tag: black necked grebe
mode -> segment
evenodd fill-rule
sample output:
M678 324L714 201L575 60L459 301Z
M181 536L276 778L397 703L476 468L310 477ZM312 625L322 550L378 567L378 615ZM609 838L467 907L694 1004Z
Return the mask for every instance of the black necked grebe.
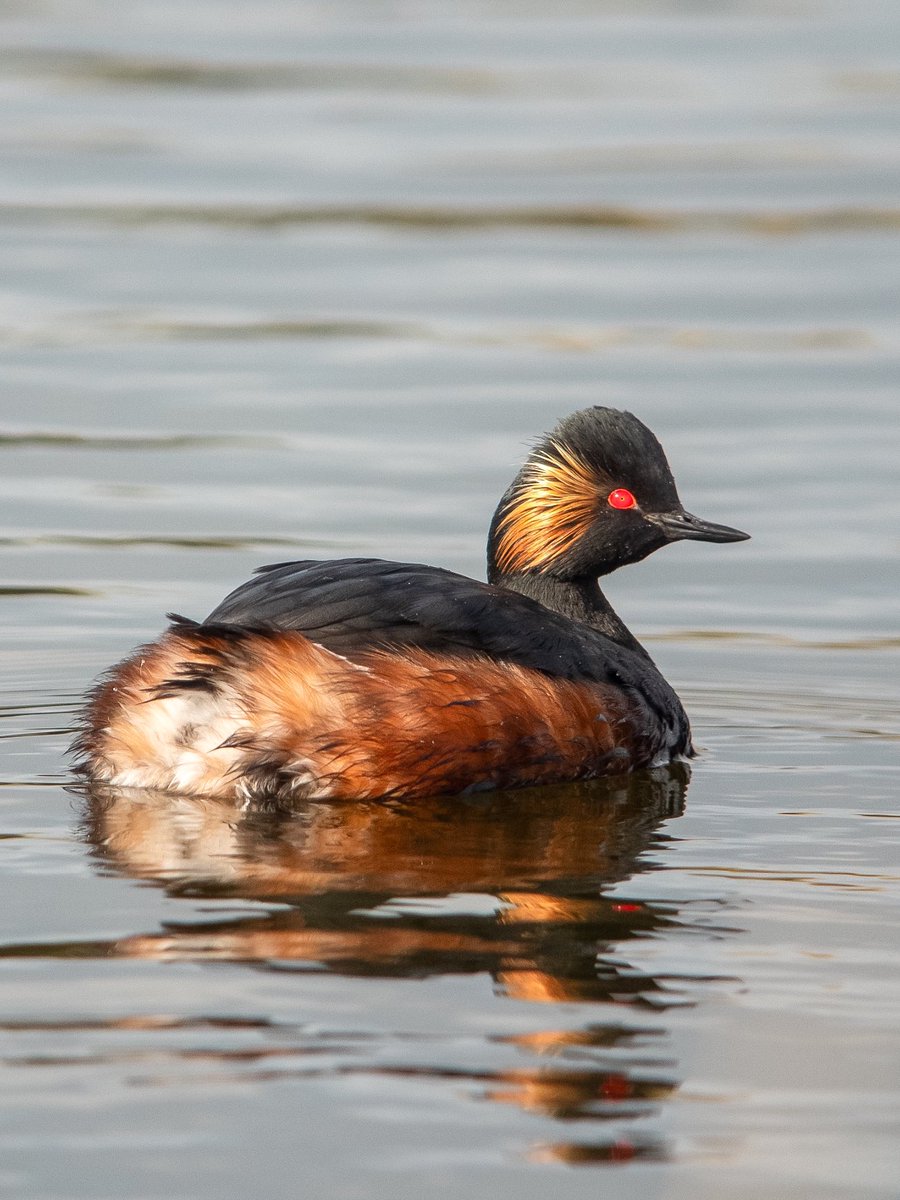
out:
M87 704L75 750L80 770L95 782L239 799L416 797L567 781L621 773L692 753L689 722L675 693L602 595L597 579L676 540L740 541L748 534L696 518L683 509L662 448L652 433L630 413L597 407L569 415L536 447L500 501L488 535L488 584L435 567L370 559L293 562L268 566L228 596L201 624L176 616L159 640L136 651L102 678Z

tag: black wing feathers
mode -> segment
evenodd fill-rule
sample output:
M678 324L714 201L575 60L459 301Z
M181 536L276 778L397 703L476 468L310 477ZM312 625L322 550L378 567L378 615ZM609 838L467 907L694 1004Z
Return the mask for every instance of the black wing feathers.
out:
M263 567L255 577L231 593L207 618L208 623L297 630L329 649L351 658L376 646L419 647L439 653L481 653L561 677L611 680L621 657L631 658L627 651L586 626L578 626L527 597L435 567L367 559L348 559L323 562L307 560Z

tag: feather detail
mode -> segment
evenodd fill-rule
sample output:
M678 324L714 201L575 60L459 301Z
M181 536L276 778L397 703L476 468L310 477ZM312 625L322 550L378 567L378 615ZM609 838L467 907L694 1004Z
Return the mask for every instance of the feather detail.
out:
M647 714L638 701L611 685L554 678L520 666L475 655L458 658L418 649L372 651L361 664L349 662L293 631L266 631L184 624L173 627L155 644L137 651L100 684L89 706L77 753L90 764L91 778L111 784L246 799L325 797L425 796L618 774L650 760L662 748L640 732Z
M571 549L589 530L596 517L602 484L594 469L570 446L552 440L548 446L534 453L523 469L520 486L503 512L497 528L498 538L496 557L497 566L504 573L515 573L544 568Z

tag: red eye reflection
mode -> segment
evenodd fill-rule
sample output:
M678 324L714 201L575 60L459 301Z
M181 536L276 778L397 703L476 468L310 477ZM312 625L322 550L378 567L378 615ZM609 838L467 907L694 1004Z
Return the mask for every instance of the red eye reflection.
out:
M608 504L613 508L622 510L636 507L636 500L634 496L628 489L622 488L616 488L608 495Z

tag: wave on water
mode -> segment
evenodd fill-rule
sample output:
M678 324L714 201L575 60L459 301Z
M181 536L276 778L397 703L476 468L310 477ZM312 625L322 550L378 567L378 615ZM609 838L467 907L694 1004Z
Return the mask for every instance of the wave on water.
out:
M494 228L624 229L654 233L723 232L779 236L843 232L882 232L900 230L900 207L872 207L853 205L800 209L670 210L601 205L489 206L435 206L362 204L322 206L218 203L206 204L114 204L92 203L50 204L0 203L0 222L84 223L133 226L157 224L202 225L264 230L310 225L370 225L407 229L458 230Z

